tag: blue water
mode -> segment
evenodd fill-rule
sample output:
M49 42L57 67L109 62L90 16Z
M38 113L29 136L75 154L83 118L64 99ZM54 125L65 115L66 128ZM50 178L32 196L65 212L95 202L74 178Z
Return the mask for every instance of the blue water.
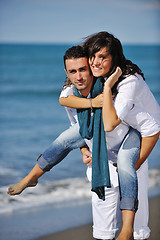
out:
M11 213L10 217L13 218L16 208L16 213L34 206L38 209L43 203L48 204L52 204L52 198L55 209L57 209L57 203L51 192L51 187L57 190L56 195L59 200L61 197L61 193L68 189L64 195L65 200L73 203L74 199L70 200L72 193L76 191L77 185L73 185L73 179L81 188L81 197L77 194L77 198L82 200L79 205L83 205L84 199L88 202L91 196L86 194L87 190L82 187L87 186L88 190L90 187L85 180L86 175L85 173L86 167L82 162L80 151L76 150L70 154L65 160L48 173L43 176L40 180L39 186L34 189L28 189L22 194L13 198L9 197L6 193L8 186L21 180L31 169L35 164L37 158L59 134L69 126L69 122L64 108L59 105L58 99L66 76L64 71L63 60L64 52L72 45L9 45L1 44L0 47L0 194L0 214L4 214ZM159 104L160 104L160 46L144 46L130 45L124 47L124 52L126 56L140 67L145 75L146 81ZM160 152L160 144L158 142L149 159L151 190L155 194L159 194ZM18 238L21 239L21 234ZM44 200L44 196L47 196Z
M66 114L64 108L59 105L58 100L65 78L65 74L63 64L63 55L65 51L69 46L57 45L50 46L24 45L0 45L0 85L0 113L1 111L0 124L1 132L0 139L1 147L0 154L2 161L0 162L0 166L4 168L9 168L13 170L20 171L21 176L23 176L30 170L39 154L44 151L47 146L65 129L70 125ZM9 184L13 182L12 176L7 176L0 185ZM61 178L65 177L58 172L55 177ZM69 171L67 176L70 176Z

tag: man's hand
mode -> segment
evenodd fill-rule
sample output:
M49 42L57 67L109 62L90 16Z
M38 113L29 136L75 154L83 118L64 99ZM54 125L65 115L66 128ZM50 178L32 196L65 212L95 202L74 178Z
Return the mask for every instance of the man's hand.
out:
M88 151L90 150L86 150L83 154L83 161L87 166L91 166L92 164L92 154Z
M81 152L83 156L83 163L87 165L87 166L91 166L92 164L92 154L89 150L88 147L83 147L82 149L81 147Z

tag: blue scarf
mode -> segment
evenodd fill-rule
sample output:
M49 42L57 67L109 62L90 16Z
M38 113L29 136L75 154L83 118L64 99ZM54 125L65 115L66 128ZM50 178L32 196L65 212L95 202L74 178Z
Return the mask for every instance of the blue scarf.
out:
M80 134L82 138L91 139L93 138L92 157L92 191L96 192L99 198L105 200L105 195L104 186L111 187L110 180L109 172L108 159L106 144L106 140L103 123L102 114L102 108L95 108L92 113L90 109L77 109L78 119L80 127ZM95 97L103 91L103 83L101 78L97 78L99 79L94 79L90 94L91 94L91 99ZM84 97L77 91L79 90L75 89L75 95L79 97Z

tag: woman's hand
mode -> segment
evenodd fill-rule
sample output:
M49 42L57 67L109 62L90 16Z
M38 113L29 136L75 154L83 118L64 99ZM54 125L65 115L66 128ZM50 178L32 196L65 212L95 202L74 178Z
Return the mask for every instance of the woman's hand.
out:
M95 108L102 108L103 104L103 93L100 94L94 98L92 100L92 107Z
M113 72L111 76L110 74L110 78L109 76L104 85L106 87L112 88L116 82L117 82L119 78L122 74L122 71L120 67L117 67L114 73Z

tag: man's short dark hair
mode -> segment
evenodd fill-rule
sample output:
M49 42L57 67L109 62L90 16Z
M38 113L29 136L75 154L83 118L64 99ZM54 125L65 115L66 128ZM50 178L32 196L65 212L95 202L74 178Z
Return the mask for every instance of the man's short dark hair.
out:
M64 58L63 56L64 61L64 65L66 69L66 60L69 59L74 59L78 58L87 57L87 53L85 49L81 46L77 45L79 46L74 46L68 49L65 53Z

